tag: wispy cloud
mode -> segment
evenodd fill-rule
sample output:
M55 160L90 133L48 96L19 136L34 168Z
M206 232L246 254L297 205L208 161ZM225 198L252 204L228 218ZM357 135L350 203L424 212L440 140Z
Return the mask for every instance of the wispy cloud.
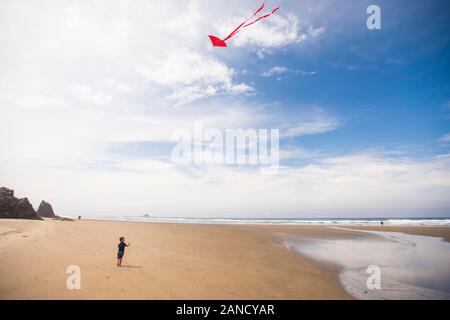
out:
M233 45L241 47L251 45L267 49L274 48L279 48L291 44L299 43L309 39L315 38L325 32L325 27L314 27L310 25L305 28L301 28L299 20L297 16L289 14L278 13L262 23L253 25L244 31L237 34L232 40ZM217 30L218 34L226 34L230 32L230 26L237 24L242 20L242 17L232 19L228 19L217 24Z
M283 75L289 74L306 75L315 75L317 71L305 71L297 69L293 69L282 66L274 66L261 72L261 76L267 78L271 77L275 77L279 80L281 80Z
M284 74L285 73L290 72L290 69L280 66L275 66L266 70L261 73L261 76L266 77L270 77L276 75Z
M140 71L150 83L152 85L157 85L167 89L169 93L165 97L167 101L172 102L178 105L186 104L205 97L223 94L241 94L253 91L253 89L250 85L242 83L236 83L233 78L235 72L224 63L212 57L196 52L184 50L183 51L171 52L161 58L150 57L147 64L139 68Z
M445 143L450 143L450 133L448 133L444 135L439 138L439 141Z
M101 90L97 90L92 87L88 85L78 84L73 84L69 86L69 90L74 98L79 100L80 102L85 103L91 105L102 106L107 104L112 101L112 97L108 94Z
M320 111L305 115L296 121L292 121L287 125L284 126L280 134L284 137L292 137L306 135L318 134L336 130L341 124L337 119L321 111Z
M270 210L274 216L306 216L316 209L331 208L335 210L377 208L382 212L384 208L421 208L450 207L448 195L450 191L450 156L429 158L425 161L393 158L371 153L360 153L337 157L328 157L295 167L281 167L278 176L261 176L258 171L238 170L232 167L216 166L204 166L192 169L192 173L188 174L167 163L150 159L115 159L114 169L108 171L92 169L87 172L67 169L45 171L39 170L33 165L25 166L19 174L6 171L2 173L2 181L15 181L15 188L19 190L30 190L33 196L31 200L36 202L46 194L51 194L59 212L75 214L86 212L99 214L114 213L141 214L145 212L153 212L163 215L187 214L193 216L227 215L252 217L261 215L262 210ZM80 198L88 199L95 193L95 202L76 200ZM29 185L29 181L40 181L35 187ZM119 203L110 200L121 198ZM56 182L59 188L54 188Z

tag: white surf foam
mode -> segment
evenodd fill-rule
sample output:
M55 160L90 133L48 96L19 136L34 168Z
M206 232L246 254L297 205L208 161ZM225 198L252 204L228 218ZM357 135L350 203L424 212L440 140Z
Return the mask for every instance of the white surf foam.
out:
M169 223L192 223L215 224L258 224L281 225L317 225L340 226L379 226L383 220L384 225L389 226L450 226L450 218L422 218L400 219L390 218L383 219L379 218L367 219L324 219L319 219L315 218L307 219L249 219L227 218L199 218L173 217L156 217L128 216L83 216L83 219L110 220L129 221L154 222Z

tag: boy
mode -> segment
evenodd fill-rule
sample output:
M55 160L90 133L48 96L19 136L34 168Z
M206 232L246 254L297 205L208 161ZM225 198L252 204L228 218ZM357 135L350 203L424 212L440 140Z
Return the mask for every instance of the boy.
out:
M121 265L123 256L125 251L125 247L131 246L130 245L130 243L126 244L125 242L125 238L124 237L120 237L119 241L120 241L118 245L118 250L117 259L118 257L117 266L120 267Z

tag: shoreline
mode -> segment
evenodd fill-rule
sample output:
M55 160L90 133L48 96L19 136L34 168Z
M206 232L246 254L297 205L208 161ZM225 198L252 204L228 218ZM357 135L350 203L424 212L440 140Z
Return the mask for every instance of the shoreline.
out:
M398 232L407 234L412 235L418 235L434 237L442 238L446 242L450 242L450 227L437 227L425 226L421 227L413 226L382 226L384 227L378 226L351 226L350 229L359 230L379 231L390 232Z
M0 299L315 299L353 299L338 280L342 270L339 266L320 262L287 247L284 239L291 237L299 241L308 241L312 239L366 239L369 235L357 231L364 227L339 230L328 226L298 225L201 224L187 223L150 223L85 219L71 222L50 220L40 221L0 219L0 273L9 275L0 279ZM70 265L79 265L82 273L82 290L68 290L65 285L67 276L66 269ZM450 228L396 227L401 232L421 232L432 236L444 235L447 242L450 237ZM118 237L124 235L131 244L125 255L123 268L115 267L115 256ZM382 227L386 232L389 227Z
M436 218L388 218L384 219L378 218L370 218L366 219L358 218L337 218L302 219L294 218L276 219L270 218L254 219L244 218L240 219L236 218L169 218L147 217L140 217L130 216L117 218L117 217L84 216L82 220L108 221L131 222L162 223L170 223L212 225L240 225L259 226L263 225L272 226L312 226L335 227L341 226L344 227L397 227L401 228L405 227L420 228L450 228L450 217ZM74 216L70 216L70 219L79 220ZM379 224L383 221L384 225Z

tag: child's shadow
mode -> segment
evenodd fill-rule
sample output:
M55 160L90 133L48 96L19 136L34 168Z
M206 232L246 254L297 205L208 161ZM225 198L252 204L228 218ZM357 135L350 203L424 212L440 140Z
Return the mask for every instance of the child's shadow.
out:
M123 265L120 267L125 268L141 268L141 266L129 265Z

